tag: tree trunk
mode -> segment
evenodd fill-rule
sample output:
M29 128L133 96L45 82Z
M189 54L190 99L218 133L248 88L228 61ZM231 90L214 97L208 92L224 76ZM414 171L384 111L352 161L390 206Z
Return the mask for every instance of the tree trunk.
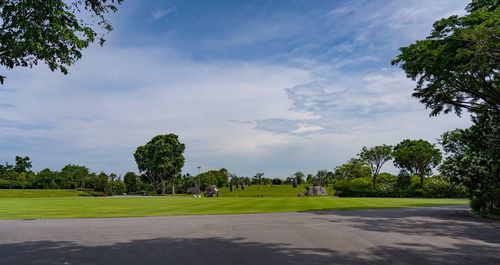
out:
M166 187L165 182L163 179L161 182L161 187L162 191L161 194L164 195L166 190Z
M376 175L374 175L373 178L373 189L375 189L376 183Z
M175 184L172 184L172 193L174 196L175 192Z
M423 188L424 175L421 175L420 178L420 187Z

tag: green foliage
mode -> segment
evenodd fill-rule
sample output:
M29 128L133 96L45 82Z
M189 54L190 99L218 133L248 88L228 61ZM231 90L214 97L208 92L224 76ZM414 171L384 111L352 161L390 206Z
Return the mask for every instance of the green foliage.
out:
M126 192L130 193L134 193L138 191L138 182L139 180L137 175L133 172L127 172L124 176L124 181L126 188Z
M124 0L32 0L28 1L22 0L2 0L0 4L0 64L11 69L15 67L32 67L40 61L45 62L52 71L59 70L65 74L69 73L67 68L82 57L81 52L98 38L101 46L104 42L104 33L100 33L99 29L108 32L112 30L112 26L105 17L107 13L117 11L117 6ZM5 76L0 76L0 83L4 82Z
M319 170L316 175L316 176L313 177L312 181L314 186L318 186L327 187L330 180L333 179L333 172L331 172L327 170Z
M32 166L32 165L29 157L24 157L16 156L15 159L15 165L14 170L19 173L31 171L30 170Z
M215 185L218 187L223 187L228 185L228 178L229 174L227 170L228 169L223 168L219 170L211 170L202 173L197 176L196 177L196 181L200 181L200 186L202 190L204 190L210 185ZM238 185L242 185L242 180L238 179ZM236 178L233 179L236 180Z
M49 169L44 169L37 173L28 171L31 163L27 157L23 158L18 156L16 159L16 167L8 164L4 166L0 166L0 189L78 189L86 191L85 195L96 196L119 194L124 193L124 183L116 177L116 174L111 173L109 176L102 172L99 174L92 173L85 166L73 165L66 165L60 172L52 171Z
M299 172L294 173L294 177L295 179L297 184L299 185L303 183L304 183L305 174L303 172L297 171Z
M400 48L401 53L393 60L392 64L399 64L409 78L418 81L413 96L417 98L431 110L431 115L436 115L442 112L447 113L454 110L459 116L463 109L477 114L485 111L500 113L500 90L498 86L500 59L499 53L500 47L500 9L498 0L473 0L466 9L468 13L464 17L452 16L435 22L431 34L424 40L420 40L410 46Z
M424 177L430 175L432 172L432 168L438 166L442 158L440 150L430 143L424 140L413 140L405 139L394 147L394 165L402 170L407 171L412 175L417 175L421 178L420 184L422 188L423 185Z
M371 175L371 170L369 166L364 162L360 159L352 158L346 163L336 167L334 171L334 177L337 179L348 179L359 178L370 177Z
M464 186L471 201L471 208L478 213L483 215L500 216L500 204L498 197L500 186L500 115L495 113L483 113L473 119L474 125L467 129L458 129L453 131L447 132L442 135L441 143L447 155L446 159L440 169L443 175L451 180Z
M256 175L252 177L252 184L256 185L260 185L263 184L264 173L257 173Z
M185 145L179 142L177 134L168 134L166 135L159 135L150 140L146 145L138 147L134 155L139 170L142 174L143 180L155 187L160 194L165 194L165 181L173 181L174 177L180 174L185 161L183 154L185 149Z
M369 148L363 147L359 155L360 159L364 162L370 166L373 183L373 188L375 188L376 183L376 179L383 165L388 161L392 159L393 154L393 150L392 146L387 145L383 144L385 145L376 146Z
M422 189L425 197L443 198L450 197L454 197L461 198L466 197L465 188L461 185L456 185L447 180L442 177L437 176L427 179Z
M382 173L377 180L377 185L373 189L372 180L370 177L358 178L347 180L339 180L334 183L334 188L339 196L346 197L418 197L441 198L461 198L465 197L465 191L463 186L455 184L444 178L439 176L429 178L425 183L423 188L420 188L419 181L419 176L411 177L405 174L396 177L396 176L386 173Z

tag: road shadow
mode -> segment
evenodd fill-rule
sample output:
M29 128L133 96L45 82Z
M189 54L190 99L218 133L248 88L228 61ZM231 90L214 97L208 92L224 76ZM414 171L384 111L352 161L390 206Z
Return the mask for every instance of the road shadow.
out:
M399 233L403 235L438 236L443 236L456 239L464 239L479 240L484 243L495 244L500 244L500 222L471 215L468 208L463 206L447 206L443 207L430 207L395 209L361 210L347 211L331 211L313 212L312 214L322 216L316 219L332 222L346 222L353 227L372 232L386 232ZM500 252L500 248L496 250Z
M242 265L291 264L309 265L322 264L421 264L500 264L500 258L498 248L463 244L455 245L451 248L429 247L417 244L403 244L396 246L381 246L347 253L325 248L295 248L286 244L274 244L254 242L249 242L243 238L202 238L198 239L190 238L172 238L167 237L144 240L139 240L103 246L87 246L65 241L42 241L7 244L0 245L0 264L27 264L48 265L63 264L67 265L94 264L104 264L108 265L121 264L204 264L231 265L238 264Z

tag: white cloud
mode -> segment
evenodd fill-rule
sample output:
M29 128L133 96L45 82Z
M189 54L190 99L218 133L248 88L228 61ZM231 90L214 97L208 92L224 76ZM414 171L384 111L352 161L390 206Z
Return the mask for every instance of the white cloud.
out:
M279 62L266 59L259 61L199 61L179 56L179 52L166 47L120 48L89 49L68 76L50 72L43 66L30 70L9 71L6 85L0 89L0 161L12 160L15 155L30 155L36 168L49 167L57 169L68 163L86 164L95 170L115 171L119 173L136 169L132 154L137 146L143 144L156 134L174 132L187 144L185 171L194 172L198 164L204 169L225 167L236 173L249 175L262 170L269 176L285 176L299 170L314 172L320 169L331 169L355 155L363 145L394 144L405 138L422 138L434 142L443 131L469 125L468 118L460 119L450 115L429 118L424 106L410 96L414 84L396 69L363 68L366 64L377 63L385 59L362 51L373 51L370 40L388 40L394 48L401 46L404 40L425 36L434 20L447 15L452 6L462 5L450 2L412 1L404 3L394 1L387 4L347 5L330 12L330 18L347 13L351 29L344 29L340 23L329 32L319 32L311 42L298 37L312 26L306 23L310 17L303 16L291 21L286 17L276 16L263 23L256 21L244 25L243 29L212 44L249 45L275 39L299 38L296 46L289 51L289 57ZM329 52L322 53L325 43L320 42L339 31L355 29L350 42L338 42ZM174 10L166 9L150 13L153 18L160 19ZM328 60L308 57L310 51L317 51ZM336 56L338 52L352 54L348 56ZM345 67L356 68L356 71L346 71ZM378 49L388 49L385 43Z
M164 17L175 10L174 8L169 8L165 9L162 9L156 10L151 13L151 16L155 19L160 19Z

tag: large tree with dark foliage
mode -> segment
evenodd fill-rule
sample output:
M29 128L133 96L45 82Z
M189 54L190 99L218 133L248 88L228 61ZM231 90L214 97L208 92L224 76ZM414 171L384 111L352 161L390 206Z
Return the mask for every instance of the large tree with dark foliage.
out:
M500 125L498 121L500 120L500 115L496 114L483 114L473 119L474 125L467 129L458 129L444 133L441 142L447 155L448 155L440 169L443 175L457 183L463 184L466 188L468 196L471 200L471 208L481 215L490 216L500 216Z
M467 6L468 15L462 16L451 16L435 22L431 34L425 39L400 49L401 53L393 60L393 64L399 64L410 78L417 81L414 96L431 109L431 115L436 115L442 112L447 113L454 110L459 115L464 109L477 114L485 109L500 113L500 90L499 86L500 62L500 15L499 0L475 0Z
M393 155L394 157L394 165L402 170L410 173L410 175L416 175L420 177L420 184L423 188L424 177L430 175L432 172L432 168L437 166L440 164L442 157L440 150L430 143L424 140L413 140L405 139L394 147Z
M139 170L143 175L145 181L149 183L162 194L165 194L166 186L165 188L166 181L175 179L173 178L179 174L180 174L185 161L183 154L185 149L185 145L179 141L178 136L174 134L169 134L165 135L158 135L151 139L146 145L138 147L134 155Z
M41 61L46 63L52 71L59 70L65 74L69 73L67 67L73 64L82 57L82 50L98 39L100 46L105 42L104 35L112 30L112 26L106 17L108 13L117 11L117 7L124 0L0 0L0 64L10 69L17 67L32 67ZM5 76L0 75L0 83L4 82Z
M431 109L431 115L453 111L460 115L464 110L470 113L474 124L470 129L456 130L443 134L442 143L447 155L440 172L467 187L473 210L484 215L500 215L500 203L499 162L500 144L498 139L500 123L500 90L499 86L500 62L500 0L473 0L466 8L467 14L463 16L453 16L436 21L430 36L407 47L401 48L401 53L393 60L393 64L399 64L409 77L417 81L414 96Z

